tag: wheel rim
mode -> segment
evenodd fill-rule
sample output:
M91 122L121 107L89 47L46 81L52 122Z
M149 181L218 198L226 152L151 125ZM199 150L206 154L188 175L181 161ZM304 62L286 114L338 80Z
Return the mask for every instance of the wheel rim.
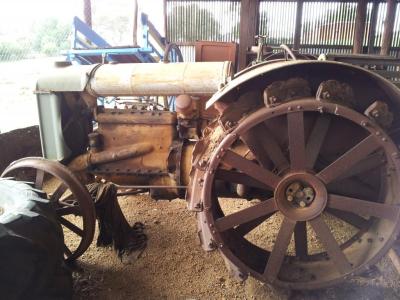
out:
M27 157L14 162L2 173L1 178L13 171L23 168L31 168L36 170L35 188L42 191L45 174L48 174L60 181L59 185L52 192L52 194L48 194L48 198L54 206L57 214L57 218L64 230L68 230L73 234L77 235L80 239L79 244L71 249L65 242L64 247L64 256L66 261L70 262L75 260L83 254L90 245L93 239L95 230L95 210L93 202L86 188L81 184L76 176L66 167L58 162L52 161L37 157ZM82 228L73 223L65 217L69 215L79 216L82 220ZM63 197L69 192L70 196Z
M388 251L399 230L399 210L394 196L397 188L394 183L398 184L399 156L398 149L384 131L366 117L348 108L334 104L320 102L313 99L305 99L287 103L271 108L264 108L250 115L226 136L211 155L202 186L202 195L205 219L212 238L225 258L238 269L241 275L250 274L262 281L297 289L313 289L332 285L352 275L363 271L376 262ZM336 193L335 179L345 177L365 159L382 151L387 162L379 169L390 173L390 177L385 177L379 182L380 188L379 195L375 194L368 199L361 199L341 193ZM240 139L246 143L249 139L247 133L260 124L283 117L287 125L288 155L269 142L268 160L256 156L258 164L244 158L232 150L231 146ZM227 166L234 169L236 183L244 183L258 187L264 185L265 190L274 195L255 205L228 215L221 213L221 202L215 194L215 181L226 176L227 170L221 171L221 166ZM325 137L333 121L321 121L326 116L330 119L339 119L350 124L356 133L361 132L359 139L336 158L319 168L315 165ZM247 233L261 224L277 211L284 217L270 252L246 239L242 233ZM355 225L358 221L362 224L354 235L338 244L324 216L333 214ZM302 207L298 204L305 200L300 192L297 198L288 200L288 189L292 184L302 184L302 192L309 187L314 195L314 199ZM312 228L324 248L316 254L308 254L307 229L306 224ZM305 127L310 115L315 118L314 129L308 130L308 138L306 144ZM295 255L286 255L293 234ZM256 150L257 146L247 143L250 149ZM272 162L274 170L265 167Z
M183 62L183 57L179 47L175 44L173 43L171 43L167 45L164 52L164 61L165 63L172 62Z

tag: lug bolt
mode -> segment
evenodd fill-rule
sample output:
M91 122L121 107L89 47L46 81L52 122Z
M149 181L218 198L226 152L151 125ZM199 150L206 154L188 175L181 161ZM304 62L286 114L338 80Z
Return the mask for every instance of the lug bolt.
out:
M299 207L305 207L306 205L306 204L304 201L300 201L299 205L301 206Z
M288 194L287 199L289 202L293 201L293 196L289 195Z

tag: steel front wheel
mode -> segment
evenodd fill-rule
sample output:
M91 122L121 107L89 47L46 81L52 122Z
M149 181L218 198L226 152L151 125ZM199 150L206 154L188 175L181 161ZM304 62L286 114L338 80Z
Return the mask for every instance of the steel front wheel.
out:
M67 262L75 260L83 254L90 245L94 236L96 218L94 205L92 199L85 186L81 184L78 178L65 166L60 163L37 157L29 157L15 161L3 172L2 177L13 173L13 171L23 168L24 169L36 169L35 188L44 191L48 199L53 206L56 212L58 221L63 227L65 239L64 250L64 256ZM43 181L46 176L46 182Z

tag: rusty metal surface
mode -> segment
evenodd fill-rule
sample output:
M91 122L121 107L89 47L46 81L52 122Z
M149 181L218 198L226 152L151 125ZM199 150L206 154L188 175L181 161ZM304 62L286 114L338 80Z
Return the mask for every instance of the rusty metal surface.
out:
M154 150L152 145L148 143L138 143L138 144L122 146L121 147L106 151L98 151L97 147L95 152L93 151L94 147L91 147L90 152L81 155L73 159L68 165L69 168L74 171L85 171L95 165L107 163L124 160L137 157L142 156Z
M193 143L179 138L177 128L177 118L176 113L160 110L116 109L106 109L99 107L94 118L98 121L98 127L96 131L96 146L95 150L83 155L81 159L73 161L70 166L73 170L75 165L82 165L82 160L87 163L86 171L117 184L149 189L153 198L162 199L171 199L183 195L185 186L189 181L190 160Z
M326 77L329 79L334 79L352 76L361 78L360 80L368 81L369 85L364 88L369 91L380 90L384 87L384 93L389 97L395 100L399 106L400 90L388 81L377 74L363 68L348 64L328 61L297 60L295 61L277 60L275 61L270 61L248 69L235 75L234 79L227 84L219 91L212 96L207 102L206 107L209 108L216 102L229 97L237 89L245 86L246 83L257 80L262 80L265 85L269 82L277 81L278 78L287 77L290 72L290 77L301 77L304 73L313 74ZM285 73L284 77L281 73Z
M195 41L195 61L197 62L224 61L228 61L232 62L233 70L236 66L237 58L238 44L233 42L223 42L201 41Z
M85 186L83 186L77 177L65 166L57 162L35 157L28 157L13 162L9 167L5 169L1 177L3 177L18 169L25 168L31 168L37 170L36 183L36 188L41 189L43 184L43 177L45 173L60 180L61 183L51 196L49 194L49 200L54 204L60 223L81 238L79 245L74 249L70 249L65 245L64 253L67 261L73 261L82 255L90 245L93 239L95 230L95 221L96 221L94 204ZM82 217L83 228L80 228L63 217L70 214L78 215ZM62 201L61 198L69 188L73 196L72 202L70 198L67 203Z
M352 109L339 105L334 101L318 101L314 98L306 98L256 110L239 121L214 148L208 140L202 142L212 153L208 163L202 167L196 163L188 194L189 208L198 211L200 220L205 220L201 225L202 240L215 242L221 252L238 274L251 274L260 280L295 289L313 289L331 285L343 280L349 275L360 273L378 261L390 248L400 229L400 209L395 196L399 184L400 154L396 145L374 120ZM227 214L221 210L215 185L216 179L231 183L241 183L254 188L263 188L267 194L273 192L273 197L248 208ZM256 140L248 138L250 132L263 123L268 126L279 121L284 116L288 126L282 126L273 132L274 136L287 136L283 145L278 141L277 148L290 162L289 168L277 173L277 169L269 162L262 164L263 158L270 156L266 149L253 146ZM280 211L284 218L272 250L262 249L246 239L245 235L271 216L275 211ZM322 216L326 213L334 214L341 220L359 229L358 233L346 241L337 242ZM352 189L338 191L338 187L330 183L337 180L349 180L343 177L347 172L352 179L361 175L364 180L375 181L375 190L363 196L358 182ZM308 253L306 222L314 229L326 253L312 254ZM248 145L257 161L251 161L234 152L240 139ZM296 254L285 254L293 233L295 242ZM384 158L379 165L369 164L369 160L382 151ZM201 161L208 149L204 149L195 154L194 161ZM343 131L350 131L350 139L340 137ZM380 171L391 170L389 177L382 177ZM328 161L321 165L321 155ZM303 269L302 274L298 276L298 268ZM294 185L299 186L293 195ZM228 165L232 171L225 170ZM307 157L311 150L311 158ZM335 151L340 154L331 155ZM204 249L210 248L203 244ZM260 133L258 137L264 139Z
M166 111L154 111L131 109L110 109L98 108L96 112L95 119L98 122L103 124L112 123L139 125L172 125L176 124L176 114L172 112Z
M398 58L391 56L376 55L358 54L333 54L330 53L325 56L327 60L334 61L343 62L359 66L369 70L389 80L394 84L400 87L400 62Z

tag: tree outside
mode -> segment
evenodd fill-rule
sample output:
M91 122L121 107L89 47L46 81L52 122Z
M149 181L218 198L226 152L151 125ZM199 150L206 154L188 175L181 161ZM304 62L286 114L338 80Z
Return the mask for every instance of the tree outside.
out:
M30 31L25 36L21 36L14 40L4 39L0 39L0 61L12 61L27 58L31 58L43 56L50 56L59 55L62 50L68 50L70 46L71 25L67 23L64 23L54 18L49 18L34 25Z

